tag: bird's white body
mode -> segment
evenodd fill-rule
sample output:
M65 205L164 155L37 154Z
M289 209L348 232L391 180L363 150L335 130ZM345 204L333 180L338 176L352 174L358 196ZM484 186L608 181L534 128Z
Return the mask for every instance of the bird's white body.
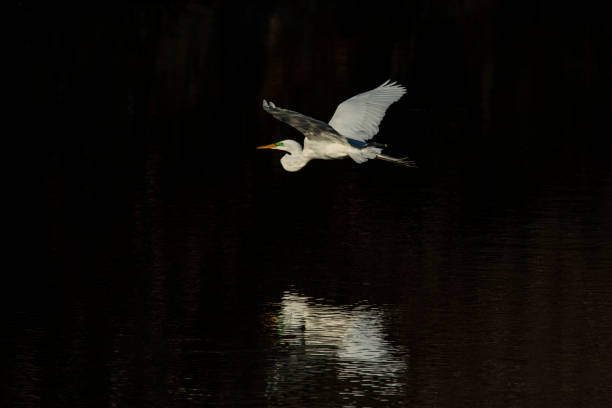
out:
M277 143L258 147L262 149L268 148L289 152L281 158L281 163L284 169L291 172L298 171L313 159L340 159L348 156L358 163L377 158L412 167L414 163L406 159L398 159L381 154L382 149L375 146L370 146L364 143L378 133L378 127L388 107L405 93L405 89L400 85L387 81L380 86L372 90L357 95L341 103L328 124L309 117L296 112L276 107L273 103L263 102L264 109L278 119L291 125L305 135L303 148L298 142L291 140L286 140Z
M303 155L310 160L313 159L337 159L344 158L352 152L358 150L347 143L333 142L311 140L305 137L303 151Z
M297 142L290 140L283 141L283 146L277 146L276 149L287 151L289 154L284 155L281 159L281 163L284 169L291 172L298 171L308 163L311 159L322 159L327 160L344 158L348 156L358 163L362 163L377 156L381 152L381 148L371 147L367 147L359 149L352 146L348 143L319 141L314 141L306 138L304 142L304 148Z
M358 149L351 146L347 143L321 141L311 140L305 137L303 149L297 142L292 143L288 140L283 142L283 146L276 149L286 150L289 154L284 155L281 159L281 163L286 170L291 172L300 170L303 167L312 159L322 159L327 160L344 158Z

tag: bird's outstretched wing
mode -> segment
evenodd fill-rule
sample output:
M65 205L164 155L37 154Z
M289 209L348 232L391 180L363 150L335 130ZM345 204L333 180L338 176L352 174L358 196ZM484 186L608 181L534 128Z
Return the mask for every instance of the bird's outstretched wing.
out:
M339 134L333 127L326 123L305 115L301 114L297 112L277 107L274 103L263 100L263 109L277 119L290 125L302 133L306 138L313 140L318 140L333 141L347 143L345 138Z
M391 104L399 99L406 91L404 87L389 80L376 88L371 90L357 95L341 103L337 108L332 118L329 123L334 129L342 135L349 138L362 141L367 141L377 134L379 130L378 126L382 120L386 111Z

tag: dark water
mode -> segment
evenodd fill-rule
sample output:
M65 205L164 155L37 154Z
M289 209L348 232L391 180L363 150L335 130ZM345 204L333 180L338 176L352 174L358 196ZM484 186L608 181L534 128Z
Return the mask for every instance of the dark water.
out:
M604 407L612 403L612 174L609 131L610 60L607 21L599 10L536 2L529 5L430 2L324 3L315 1L293 6L271 3L262 6L209 2L157 3L78 10L61 4L42 8L22 1L14 26L20 95L14 100L22 130L15 173L21 228L12 238L26 249L6 275L2 406L99 407L271 406L276 407L507 406ZM262 98L325 120L340 100L384 82L389 76L405 85L409 92L387 112L378 140L391 144L390 154L408 153L421 166L414 171L387 163L313 162L295 175L282 171L277 152L254 151L258 145L300 135L261 112Z

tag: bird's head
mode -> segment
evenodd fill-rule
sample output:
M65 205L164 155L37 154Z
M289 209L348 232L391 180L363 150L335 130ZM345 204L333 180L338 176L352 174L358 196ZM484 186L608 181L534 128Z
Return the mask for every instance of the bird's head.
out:
M257 147L256 149L272 149L285 151L291 153L301 150L300 144L293 140L284 140L282 141Z
M284 140L282 141L257 147L257 149L268 149L281 150L287 152L281 159L281 163L284 169L291 172L299 170L309 161L309 158L303 157L301 144L293 140Z

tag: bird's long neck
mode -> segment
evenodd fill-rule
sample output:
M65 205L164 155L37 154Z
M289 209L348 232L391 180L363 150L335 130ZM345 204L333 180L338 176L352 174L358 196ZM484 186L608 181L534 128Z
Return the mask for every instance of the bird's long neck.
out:
M309 158L305 157L303 153L303 149L299 143L295 142L294 144L285 144L285 149L288 153L284 155L281 159L281 163L285 170L292 172L298 171L308 163Z

